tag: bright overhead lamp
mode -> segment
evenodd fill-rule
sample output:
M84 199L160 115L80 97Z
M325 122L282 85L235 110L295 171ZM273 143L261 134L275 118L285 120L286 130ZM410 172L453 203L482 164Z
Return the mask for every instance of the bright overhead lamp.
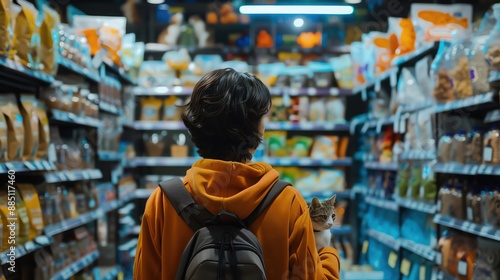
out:
M294 20L294 26L298 28L302 27L304 24L304 20L302 18L298 18Z
M148 3L153 4L162 4L166 1L162 0L147 0Z
M239 12L243 14L298 14L302 15L307 14L313 14L336 15L348 15L353 13L354 11L353 7L348 5L244 5L239 8Z
M345 3L350 4L358 4L362 2L362 0L344 0Z

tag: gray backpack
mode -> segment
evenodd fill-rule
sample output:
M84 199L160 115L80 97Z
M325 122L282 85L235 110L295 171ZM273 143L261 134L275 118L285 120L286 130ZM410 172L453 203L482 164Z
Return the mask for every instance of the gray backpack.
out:
M291 184L281 180L274 184L264 199L248 217L243 220L231 213L223 211L214 216L202 206L197 204L185 187L182 181L178 177L159 183L161 188L178 214L190 227L195 233L182 254L175 280L215 279L220 280L253 280L266 279L263 252L259 240L248 228L286 186Z

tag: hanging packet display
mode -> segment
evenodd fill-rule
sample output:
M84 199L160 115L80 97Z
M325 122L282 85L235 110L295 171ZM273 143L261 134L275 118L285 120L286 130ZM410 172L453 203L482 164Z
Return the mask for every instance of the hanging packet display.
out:
M36 102L35 105L36 108L34 109L38 120L38 147L36 155L36 159L43 159L47 156L49 148L50 138L49 122L45 107L42 102Z
M36 112L36 107L37 99L32 95L22 95L20 99L20 111L23 118L23 122L25 135L24 141L23 154L23 160L31 160L35 158L37 154L38 149L39 137L39 133L38 118Z
M454 4L448 5L415 3L411 5L411 17L418 30L417 37L427 41L451 40L453 32L457 31L459 35L463 32L470 32L472 29L472 6L468 4Z
M391 65L391 61L393 53L391 50L390 45L389 34L381 32L374 31L369 33L368 35L373 43L374 47L375 59L375 75L380 74L387 70Z
M38 65L38 60L39 40L32 39L33 36L38 36L39 28L35 25L39 14L33 4L24 0L19 0L18 2L21 7L21 10L16 18L14 26L14 33L12 43L12 47L11 58L16 60L26 66L30 66L32 68L36 68ZM32 45L33 42L36 45Z

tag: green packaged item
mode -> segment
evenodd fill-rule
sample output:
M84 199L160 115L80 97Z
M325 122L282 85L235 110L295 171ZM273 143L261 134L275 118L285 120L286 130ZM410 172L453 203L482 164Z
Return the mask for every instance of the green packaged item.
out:
M284 131L270 131L268 132L266 131L264 136L266 149L268 155L272 157L283 157L287 155L286 142L287 144L286 136L286 132Z
M295 157L308 157L313 143L314 142L313 138L304 136L295 136L287 141L287 145L290 149L290 156Z
M396 190L399 197L404 197L406 196L408 191L409 177L409 167L410 167L408 163L400 163L399 168L396 179Z
M418 164L413 164L412 168L411 169L411 175L409 183L409 190L407 194L410 198L418 198L420 194L420 188L422 181L422 169L423 171L422 165Z

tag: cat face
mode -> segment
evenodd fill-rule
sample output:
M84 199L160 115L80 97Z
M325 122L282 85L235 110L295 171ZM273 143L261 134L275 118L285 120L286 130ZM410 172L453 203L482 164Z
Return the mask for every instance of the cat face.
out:
M309 206L309 212L312 220L314 230L326 230L330 229L333 225L336 217L336 213L334 205L335 203L336 195L334 195L330 198L325 201L321 202L315 196Z

